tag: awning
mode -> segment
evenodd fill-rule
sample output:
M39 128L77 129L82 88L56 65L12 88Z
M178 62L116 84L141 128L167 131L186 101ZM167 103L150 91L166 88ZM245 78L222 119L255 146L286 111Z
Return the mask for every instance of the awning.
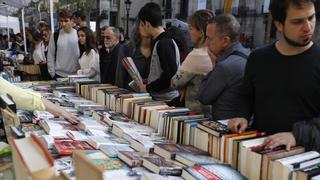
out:
M32 0L0 0L0 15L5 15L3 16L12 15L14 13L15 13L21 8L27 6L30 2Z

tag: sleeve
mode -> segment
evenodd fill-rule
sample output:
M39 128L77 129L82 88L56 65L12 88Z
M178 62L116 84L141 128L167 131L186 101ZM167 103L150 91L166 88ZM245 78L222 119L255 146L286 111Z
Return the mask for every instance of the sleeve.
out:
M227 80L229 79L228 72L226 68L227 67L217 65L215 69L208 73L207 75L203 80L200 86L199 91L199 100L202 104L207 105L211 104L216 101L217 97L221 94L229 81Z
M123 52L118 53L118 57L117 66L116 72L115 85L122 88L128 87L129 86L125 83L128 82L129 76L129 75L124 67L122 63L123 58L129 56L129 47L125 46L120 50Z
M305 147L306 151L315 150L319 152L320 150L320 117L316 117L318 118L313 118L312 120L306 121L302 121L298 122L293 125L292 132L294 136L296 141L296 145L300 145Z
M237 111L238 117L242 117L248 120L250 119L253 113L254 101L254 88L252 80L253 78L253 74L254 66L252 62L252 61L254 58L253 52L249 57L248 56L247 63L245 69L244 77L243 77L239 93L239 104L237 105L238 109Z
M18 109L33 110L45 110L45 107L42 101L42 98L40 94L29 90L23 89L12 84L5 80L1 77L0 80L0 94L9 94L13 99L16 104Z
M172 77L171 82L171 86L175 88L176 89L181 89L187 86L189 82L190 81L194 78L195 74L193 73L188 72L183 70L180 68L179 68L176 74Z
M53 77L55 76L55 68L56 54L55 56L56 51L55 50L56 48L54 40L54 33L53 33L50 38L48 47L47 60L48 71L52 78Z
M156 48L157 48L157 52L159 57L160 65L163 71L159 79L156 80L147 85L146 88L148 92L155 92L159 91L164 90L170 87L171 78L174 76L178 68L177 64L176 53L175 45L173 44L172 39L168 39L167 38L159 40L159 41Z

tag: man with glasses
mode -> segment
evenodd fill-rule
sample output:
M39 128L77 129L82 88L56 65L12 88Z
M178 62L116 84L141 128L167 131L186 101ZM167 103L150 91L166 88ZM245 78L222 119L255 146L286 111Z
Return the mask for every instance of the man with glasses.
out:
M79 57L80 53L79 51L77 31L72 27L72 14L65 9L60 11L59 16L60 29L57 33L56 31L53 36L51 36L48 48L48 56L47 58L48 70L50 74L54 79L63 77L67 77L69 75L76 74L77 70L81 68L78 62Z
M119 52L121 48L119 41L120 34L119 29L118 29L114 27L107 27L103 32L102 36L103 40L103 44L101 49L100 50L100 65L101 79L101 83L107 83L114 84L115 82L115 76L117 67L118 55Z

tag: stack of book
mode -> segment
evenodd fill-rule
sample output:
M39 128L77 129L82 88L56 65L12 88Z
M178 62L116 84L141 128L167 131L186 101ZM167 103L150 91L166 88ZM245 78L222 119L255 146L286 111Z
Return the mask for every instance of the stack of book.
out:
M100 85L93 82L86 83L81 81L76 83L77 89L82 98L72 91L68 84L48 85L41 83L34 83L24 86L39 90L50 100L58 103L67 111L79 116L80 122L76 125L72 124L61 118L45 117L43 112L34 112L41 120L31 122L40 124L28 127L24 124L20 126L16 126L18 130L30 133L28 129L35 132L41 127L45 130L46 134L37 133L44 147L48 149L53 158L57 158L55 163L60 174L69 178L74 178L73 173L79 179L109 178L116 179L137 179L141 178L154 179L180 179L180 176L187 179L251 179L307 179L316 178L320 173L320 155L316 151L304 152L304 147L294 147L288 151L282 146L271 149L266 149L262 145L266 138L265 133L252 130L239 134L230 133L226 126L227 121L211 121L202 114L198 114L186 108L169 107L165 102L152 100L148 93L134 93L108 84ZM27 118L20 113L18 120L30 122ZM50 169L52 165L44 163L41 168ZM105 109L93 109L89 106L104 107ZM96 102L101 105L96 106ZM57 90L55 87L62 88Z

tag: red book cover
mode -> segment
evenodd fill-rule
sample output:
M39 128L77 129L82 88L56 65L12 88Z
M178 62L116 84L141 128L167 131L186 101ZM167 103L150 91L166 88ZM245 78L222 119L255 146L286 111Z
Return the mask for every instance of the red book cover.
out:
M83 141L65 140L55 140L55 145L54 145L56 149L60 155L71 155L74 150L95 150L95 148L89 145L87 142Z

